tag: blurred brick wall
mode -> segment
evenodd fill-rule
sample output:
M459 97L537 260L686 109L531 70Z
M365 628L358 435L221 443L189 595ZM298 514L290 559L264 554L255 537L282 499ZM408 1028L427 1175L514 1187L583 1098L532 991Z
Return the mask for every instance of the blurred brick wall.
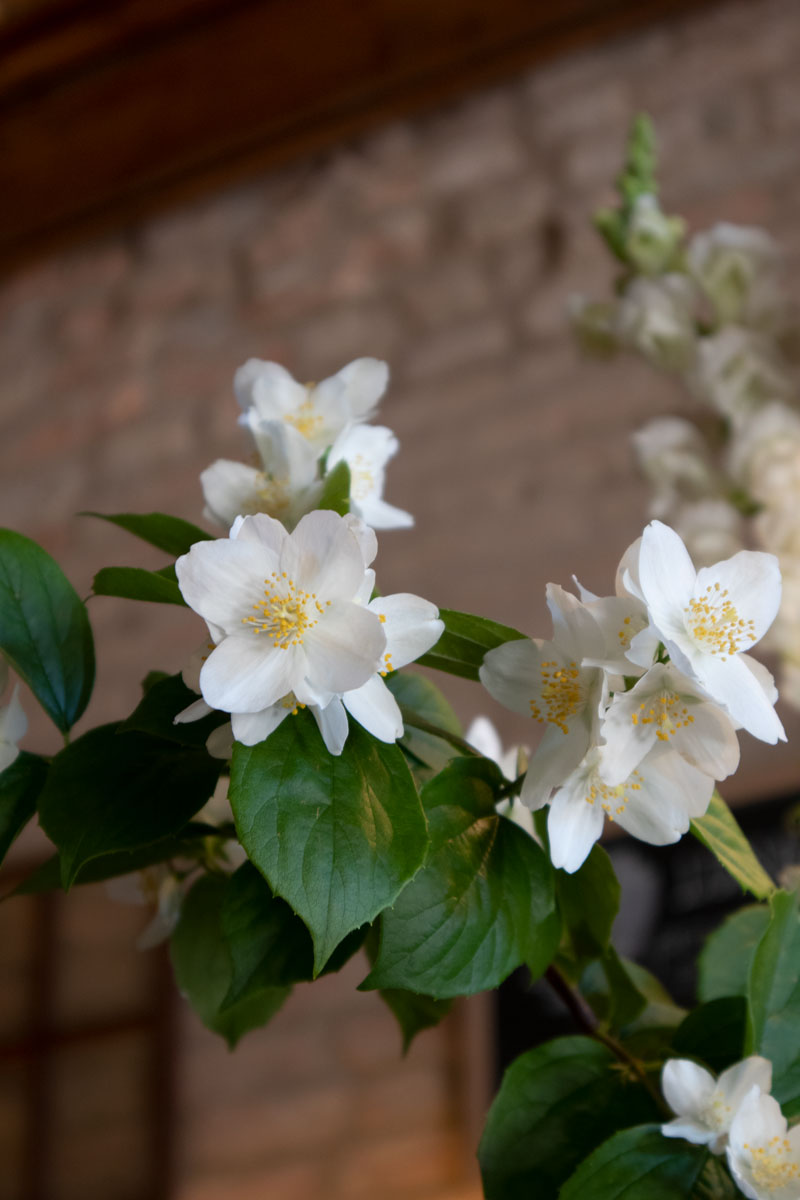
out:
M383 535L377 567L382 591L406 590L546 636L545 581L568 582L573 571L594 590L610 589L616 559L644 523L646 495L632 464L627 435L647 416L672 408L679 398L669 382L630 362L601 367L578 360L567 333L563 304L573 290L603 295L612 271L587 216L610 196L630 118L640 108L652 113L660 135L665 203L699 226L721 219L768 226L786 248L790 289L800 298L792 272L800 256L800 9L789 0L733 4L571 57L421 119L409 121L36 267L0 287L0 521L39 539L57 556L83 595L100 565L164 561L136 541L74 512L163 509L197 521L202 507L197 473L215 457L245 457L230 384L234 368L250 355L281 360L303 380L321 378L361 353L388 358L394 378L379 418L397 432L404 449L389 471L388 499L416 513L416 530ZM229 1061L194 1029L188 1071L213 1071L220 1110L203 1112L200 1075L188 1106L187 1177L215 1176L226 1164L207 1156L230 1136L231 1105L263 1106L264 1138L286 1071L298 1096L298 1120L319 1132L330 1120L322 1077L294 1073L279 1044L287 1026L312 1030L326 1003L311 991L260 1037L270 1086L261 1094L247 1049ZM198 638L198 625L187 613L99 598L89 605L99 646L99 684L88 722L129 711L146 668L177 669ZM356 1140L342 1157L341 1196L357 1197L361 1168L378 1181L427 1152L412 1141L425 1126L412 1102L394 1100L384 1128L376 1129L369 1100L349 1132ZM727 792L742 795L798 783L792 738L786 749L747 750L746 768ZM307 1141L279 1138L287 1198L321 1196ZM440 1176L397 1185L416 1200L459 1180L442 1100ZM438 1083L413 1054L401 1077L433 1105ZM450 688L465 717L498 708L467 686ZM185 1200L212 1200L214 1180L188 1188ZM423 1058L441 1065L443 1035L432 1034ZM336 994L343 1023L364 999ZM42 724L30 744L54 745ZM220 1188L232 1200L252 1192ZM259 1193L260 1166L247 1186Z

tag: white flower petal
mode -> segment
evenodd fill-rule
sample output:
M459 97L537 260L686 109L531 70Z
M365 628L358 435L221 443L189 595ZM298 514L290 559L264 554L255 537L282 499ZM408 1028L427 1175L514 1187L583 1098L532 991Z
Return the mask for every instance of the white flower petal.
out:
M369 357L362 357L348 364L335 375L323 381L315 391L324 395L341 392L346 398L347 407L351 418L365 420L369 418L385 392L389 382L389 368L385 362Z
M306 660L303 647L269 648L254 634L225 638L213 651L201 670L200 681L203 697L212 708L231 713L258 713L276 703L293 688L294 679L305 675L304 665Z
M433 647L444 631L444 623L439 619L437 606L415 595L401 593L376 598L368 604L369 610L381 618L386 638L385 656L391 660L391 670L396 669L414 661Z
M191 704L186 708L177 714L173 719L173 724L191 723L201 719L211 714L214 710L201 698Z
M316 692L341 693L360 687L377 670L385 649L385 638L383 627L375 614L358 605L342 601L335 601L325 610L324 617L305 634L304 645L307 654L306 681ZM299 698L304 698L295 686L295 691Z
M263 597L265 580L278 566L277 556L265 546L248 540L240 535L239 540L221 539L196 543L187 554L178 558L175 565L180 590L188 605L207 621L215 624L227 634L240 633L243 617L252 614L254 605Z
M265 740L283 721L292 712L292 707L280 702L258 712L247 712L233 713L231 722L233 736L236 741L247 746L254 746Z
M717 1090L723 1094L734 1114L738 1110L747 1094L756 1086L767 1095L772 1089L772 1062L760 1056L753 1055L732 1066L721 1073L717 1083Z
M695 665L695 672L702 686L743 728L762 741L772 744L787 740L783 727L758 678L741 659L733 655L724 661L710 656L705 656L702 662Z
M542 660L548 658L553 647L551 643L522 638L505 643L486 653L479 671L480 680L492 697L509 709L527 717L531 717L531 701L535 695L540 676Z
M550 727L529 761L526 775L521 790L521 800L528 808L535 810L545 805L553 789L563 784L581 763L590 746L590 732L586 723L576 723L571 728L569 736L565 736L560 729Z
M695 584L696 574L694 567L681 539L675 531L658 521L653 521L644 529L638 562L640 587L654 623L664 636L669 636L679 620L676 615L682 613L689 601Z
M251 358L236 371L234 377L234 390L241 407L245 410L253 406L267 418L283 412L290 412L304 401L307 395L306 388L296 382L288 371L278 363Z
M357 515L351 513L346 515L343 519L358 543L362 554L365 566L369 567L377 555L377 539L373 530Z
M397 701L379 676L374 676L360 688L347 692L342 696L342 700L349 713L372 735L385 742L393 742L403 734L403 720Z
M255 512L259 506L258 487L260 473L254 468L238 462L223 459L217 460L202 472L200 478L208 517L228 530L238 515Z
M332 754L337 756L341 754L349 732L347 715L341 700L337 697L332 700L324 708L314 705L311 710L327 749Z
M384 530L414 527L415 522L414 517L408 512L388 503L381 498L372 495L361 500L351 502L365 522L375 529Z
M699 1118L711 1102L717 1083L713 1076L704 1068L690 1060L682 1059L670 1059L665 1064L662 1072L661 1083L662 1092L671 1109L680 1117Z
M28 729L28 720L19 699L19 685L15 685L9 703L0 709L0 742L9 744L16 748L17 743L24 737Z
M661 1132L664 1137L680 1138L695 1144L705 1144L709 1145L718 1138L715 1132L699 1121L695 1121L688 1117L680 1117L661 1125Z
M359 543L347 523L335 511L317 510L304 516L284 544L281 556L280 569L306 591L317 595L321 601L342 599L351 600L361 584L366 566Z
M548 816L548 832L550 847L550 856L554 866L559 867L573 874L583 863L603 831L604 814L599 805L588 802L582 789L577 784L560 788L553 799Z
M748 631L737 638L740 650L745 650L762 638L774 620L780 606L781 594L781 575L777 558L773 554L743 550L726 560L701 569L698 573L694 595L701 598L709 589L726 593L728 601L735 607L740 618L748 623Z

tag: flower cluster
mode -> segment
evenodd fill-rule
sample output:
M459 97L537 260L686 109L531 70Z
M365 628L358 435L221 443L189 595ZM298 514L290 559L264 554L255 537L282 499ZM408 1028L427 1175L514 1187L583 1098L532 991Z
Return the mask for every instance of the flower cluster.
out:
M777 1101L769 1094L772 1084L772 1064L760 1056L751 1056L726 1070L716 1079L706 1070L691 1060L673 1059L666 1062L662 1074L662 1091L676 1118L661 1127L665 1136L707 1145L713 1154L725 1154L734 1179L747 1200L794 1200L800 1193L800 1125L790 1129Z
M617 572L616 596L600 598L582 588L578 597L551 583L546 594L554 628L552 640L511 640L486 654L479 676L494 699L543 726L543 738L530 759L521 789L521 801L533 811L549 803L548 830L552 863L574 873L601 834L606 816L638 838L656 845L674 842L706 811L715 782L734 772L740 759L736 729L743 728L766 743L785 738L773 705L777 696L770 673L746 653L768 630L780 605L781 583L777 560L764 552L742 551L716 565L696 570L678 533L655 520L626 553Z
M783 658L783 694L800 707L800 412L790 336L790 311L781 287L779 249L764 230L724 223L686 239L682 220L664 215L653 193L642 192L616 217L614 252L626 265L615 299L598 302L572 298L572 322L580 344L590 353L608 356L621 349L636 354L682 381L693 410L689 416L655 417L633 436L637 460L652 489L651 514L669 522L682 535L696 562L706 565L751 543L778 556L785 583L782 607L770 639Z
M251 359L235 372L234 388L242 410L240 421L252 436L259 462L256 466L220 458L201 474L206 517L227 530L238 516L265 512L292 530L302 516L316 508L323 494L325 479L341 461L350 468L350 509L376 530L413 526L411 515L386 503L382 497L386 464L398 449L397 439L387 427L366 425L388 385L388 365L372 358L361 358L318 384L301 385L278 363Z

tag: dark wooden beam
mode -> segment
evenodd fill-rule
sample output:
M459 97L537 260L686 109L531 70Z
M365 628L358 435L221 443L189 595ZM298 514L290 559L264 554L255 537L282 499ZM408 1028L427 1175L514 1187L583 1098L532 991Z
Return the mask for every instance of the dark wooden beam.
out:
M395 117L417 111L519 71L544 58L697 7L698 0L564 0L546 5L526 0L251 0L43 0L0 28L0 269L8 269L46 250L89 233L120 226L159 208L352 136Z

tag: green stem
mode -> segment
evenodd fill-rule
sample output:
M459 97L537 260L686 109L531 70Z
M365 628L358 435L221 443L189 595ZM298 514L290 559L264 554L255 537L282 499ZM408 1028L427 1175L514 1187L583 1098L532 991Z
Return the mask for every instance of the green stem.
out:
M601 1029L597 1018L592 1009L582 996L573 989L563 974L555 965L551 964L544 973L544 978L559 997L572 1016L578 1026L584 1030L589 1036L605 1045L615 1056L618 1060L632 1071L649 1093L662 1113L669 1118L673 1115L647 1073L643 1063L628 1053L624 1046L609 1034Z
M516 794L520 791L526 776L527 772L522 772L518 777L502 786L497 792L498 798L504 798L508 796Z
M483 757L478 751L462 738L441 727L429 722L410 709L400 705L404 724L436 737L447 742L463 754L476 757Z

